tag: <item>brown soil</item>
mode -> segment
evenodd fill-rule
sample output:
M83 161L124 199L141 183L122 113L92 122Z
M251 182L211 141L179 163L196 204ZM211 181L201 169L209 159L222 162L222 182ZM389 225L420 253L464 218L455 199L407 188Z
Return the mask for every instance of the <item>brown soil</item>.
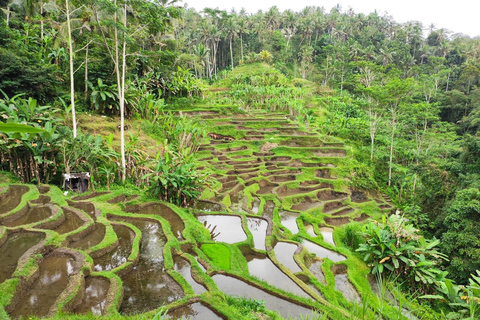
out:
M345 157L346 155L346 151L342 149L320 149L314 151L313 154L320 157Z
M291 209L297 211L305 211L322 206L322 202L317 201L309 198L304 198L303 202L293 205Z
M370 201L366 195L362 192L357 190L352 190L351 199L353 202L360 203Z
M323 210L324 213L331 213L331 212L339 209L346 206L341 202L339 201L333 201L335 202L330 202L325 204Z
M355 211L353 210L355 209L348 207L346 208L345 208L339 211L337 211L333 213L332 212L332 216L341 216L349 214Z
M335 178L331 176L331 173L329 169L318 169L316 170L315 171L315 177L326 179L335 179Z
M294 175L281 175L277 176L270 176L268 179L273 182L287 182L296 180L296 176Z
M322 201L336 200L341 199L346 197L347 195L346 193L338 192L335 191L330 189L331 190L325 189L327 190L322 190L317 193L317 198Z
M354 221L359 222L364 221L370 218L369 216L363 213L362 212L361 216L354 218Z
M332 226L340 226L346 224L350 222L349 218L345 217L341 218L324 218L325 223Z

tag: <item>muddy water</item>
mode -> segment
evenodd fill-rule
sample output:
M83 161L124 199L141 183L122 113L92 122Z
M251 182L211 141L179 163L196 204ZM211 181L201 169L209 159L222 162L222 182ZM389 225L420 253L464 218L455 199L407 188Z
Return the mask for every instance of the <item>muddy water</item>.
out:
M252 234L254 242L254 247L259 250L265 250L265 243L266 233L268 225L268 222L262 219L256 218L247 218L247 224L249 229Z
M268 183L267 181L263 180L259 183L260 187L260 188L256 193L260 195L269 194L271 193L273 189L279 186L278 184Z
M51 198L49 196L41 195L36 199L29 202L33 204L42 204L44 205L51 202Z
M301 211L305 211L322 206L323 204L322 202L311 200L308 198L307 197L304 201L304 202L296 204L292 206L292 210Z
M1 202L0 210L0 214L4 214L12 210L17 207L20 203L23 195L24 194L29 191L29 188L25 186L11 185L10 185L8 190L2 195L0 195L0 204Z
M324 285L326 285L325 276L323 272L321 267L323 263L322 261L315 261L310 265L309 270L319 281L321 283Z
M106 228L105 230L105 225L104 225L100 223L95 223L94 228L95 226L95 229L83 238L77 241L71 243L68 247L76 249L86 250L90 248L95 246L101 242L105 236Z
M316 257L321 258L328 258L334 262L338 262L347 259L342 255L333 251L327 249L319 245L308 240L303 240L302 244L309 252L316 255Z
M259 258L254 258L248 262L248 266L250 274L269 283L271 285L281 289L285 291L290 292L299 296L306 297L310 296L302 290L296 283L285 274L269 259L270 258L265 257L261 259ZM249 257L246 258L249 260Z
M244 186L240 186L242 187L238 190L229 194L231 203L230 209L234 211L238 211L239 212L243 211L244 196L243 191Z
M108 279L101 277L94 277L90 276L85 279L85 294L83 299L80 305L75 309L75 313L79 313L83 314L92 312L93 315L104 315L106 311L106 302L108 291L110 286L110 282Z
M196 282L193 278L191 272L191 266L189 262L185 259L178 256L177 255L174 259L174 269L181 274L190 285L196 294L200 294L206 291L206 288L202 285Z
M183 220L173 210L167 206L163 204L158 203L154 203L149 205L142 207L138 213L141 214L154 215L158 215L162 217L168 221L170 225L172 231L179 240L183 240L182 233L185 227Z
M32 286L16 306L14 310L10 315L14 319L31 315L42 317L46 316L49 310L59 296L67 286L69 280L69 276L73 269L73 259L66 257L62 257L50 256L43 260L39 265L39 276L34 282Z
M120 225L114 225L113 228L116 234L118 239L118 246L111 251L104 255L98 258L94 259L94 271L108 271L114 269L118 267L122 264L126 262L132 250L132 243L134 238L134 234L132 230L126 226Z
M303 271L294 260L294 254L299 247L295 244L283 242L278 242L274 248L275 255L279 262L288 268L294 273Z
M291 231L293 235L294 234L297 234L299 231L296 219L296 218L301 214L287 211L280 211L279 213L281 220L281 224Z
M74 202L70 201L68 202L69 206L76 208L85 212L89 216L93 219L96 220L97 211L95 207L92 203L88 202Z
M201 201L201 200L196 202L194 208L198 210L207 212L224 211L225 209L222 204L213 202L205 201Z
M349 223L350 221L348 217L343 217L345 218L324 218L325 223L334 226L341 226L341 225Z
M33 223L38 222L44 220L48 218L53 214L49 206L42 206L38 205L31 208L25 215L18 219L11 222L5 222L4 224L9 227L15 227L19 226Z
M252 206L252 209L251 209L253 213L257 214L259 213L260 201L258 198L254 198Z
M357 291L348 279L348 275L346 273L344 274L339 274L335 275L335 289L343 293L343 296L348 300L358 303L362 302L361 301L360 297Z
M308 234L313 238L316 238L317 236L314 230L314 229L313 225L306 223L304 223L304 226L307 233Z
M64 234L70 232L79 228L83 223L83 222L78 216L78 215L71 210L67 208L63 208L63 209L65 216L65 220L61 225L57 227L54 231L60 234Z
M273 213L275 208L275 204L273 201L269 200L265 203L263 210L262 216L270 220L273 219Z
M185 320L187 319L192 320L221 320L223 319L216 314L209 308L200 303L194 303L182 307L168 313L168 319L172 319Z
M335 245L333 238L333 233L334 229L333 228L325 227L321 227L319 230L322 235L325 242L333 245L334 247Z
M198 216L198 220L203 223L206 222L206 225L209 230L217 235L214 240L216 241L228 243L234 243L243 241L247 239L245 232L242 227L241 218L237 216L215 215L206 215L204 216Z
M161 225L157 222L136 219L130 222L142 231L142 236L140 250L140 258L134 269L122 277L124 288L124 296L120 311L123 314L143 313L158 308L164 304L170 303L184 296L183 290L180 285L171 278L164 270L163 257L163 251L166 240Z
M311 316L315 314L313 311L302 306L297 305L288 301L275 296L235 278L228 276L216 274L218 275L211 276L218 288L222 291L228 294L243 297L250 299L262 300L265 301L265 305L268 309L278 311L284 319L290 317L293 318L297 318Z
M108 194L108 192L92 192L91 194L79 196L73 197L72 199L76 201L80 201L89 199L103 195Z
M24 232L11 233L13 234L8 235L6 242L0 247L0 283L2 283L7 279L11 277L15 270L17 266L18 259L29 249L40 242L45 236L43 233Z

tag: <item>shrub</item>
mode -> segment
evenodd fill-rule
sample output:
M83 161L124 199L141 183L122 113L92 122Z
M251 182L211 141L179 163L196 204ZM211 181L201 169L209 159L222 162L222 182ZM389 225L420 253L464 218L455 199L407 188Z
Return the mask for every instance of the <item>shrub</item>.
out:
M434 291L436 286L440 283L444 281L447 273L440 270L437 266L441 259L446 259L445 255L437 251L435 247L439 245L440 240L428 240L419 235L419 231L412 226L404 217L398 214L394 214L387 218L384 215L381 223L372 221L364 225L362 232L365 241L356 251L361 252L364 256L364 261L368 262L372 269L372 273L381 275L389 273L404 280L411 291L418 291L423 294Z

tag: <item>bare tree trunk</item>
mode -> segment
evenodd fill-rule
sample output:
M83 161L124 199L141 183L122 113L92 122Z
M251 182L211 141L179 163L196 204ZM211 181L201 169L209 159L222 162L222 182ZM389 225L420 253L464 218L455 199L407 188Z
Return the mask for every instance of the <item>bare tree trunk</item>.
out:
M10 14L11 14L10 8L7 4L6 22L7 27L9 27Z
M73 49L71 31L70 17L69 0L65 0L66 2L66 6L67 26L68 34L69 56L70 79L70 93L72 113L73 134L73 138L77 137L76 115L75 108L75 97L74 78L73 55Z
M243 33L240 34L241 48L241 60L244 61L243 48L243 37L242 39Z
M373 160L374 144L374 142L375 134L372 134L372 132L370 133L371 143L371 160Z
M115 10L114 17L115 28L114 30L115 52L114 61L115 67L115 71L117 82L117 89L119 98L121 123L120 125L121 139L121 149L122 169L121 167L122 182L124 183L126 179L126 167L125 154L124 131L124 100L125 80L126 58L126 37L125 33L123 34L122 63L122 72L120 76L120 70L119 45L118 28L117 24L118 20L118 14ZM127 24L126 7L125 3L124 10L124 21L123 25L125 29ZM118 0L114 0L114 5L116 6Z
M40 1L40 10L41 18L40 22L41 30L41 39L43 42L44 34L44 25L43 16L44 10L43 5L43 1ZM67 2L69 1L67 0L66 0Z
M234 68L233 54L232 43L232 37L230 37L230 49L231 63L232 71Z
M125 98L125 84L126 62L126 35L124 30L123 39L122 64L122 84L120 102L121 124L121 146L122 168L122 182L125 183L126 177L126 169L125 150L124 127L125 101L124 96ZM127 25L127 7L125 3L124 8L124 28L126 31Z
M396 123L396 112L395 110L392 114L392 126L391 139L390 148L389 167L389 173L388 184L389 188L391 185L392 176L392 172L393 152L393 147L395 131Z
M85 83L84 93L85 101L87 101L88 95L88 64L89 46L89 42L86 47L85 65L85 75L84 79Z

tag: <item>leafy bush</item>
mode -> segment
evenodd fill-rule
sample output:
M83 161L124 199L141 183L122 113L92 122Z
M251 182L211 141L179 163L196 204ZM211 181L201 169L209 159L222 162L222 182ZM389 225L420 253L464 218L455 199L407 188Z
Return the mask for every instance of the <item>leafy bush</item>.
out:
M176 116L171 113L164 113L162 117L157 122L153 123L148 122L143 125L144 129L147 133L152 135L159 140L166 140L166 145L167 143L172 151L183 153L183 152L194 153L198 150L201 141L206 134L206 130L205 126L200 124L196 121L182 116Z
M157 163L153 173L149 173L144 177L150 177L151 186L149 191L155 196L162 200L170 202L185 207L193 205L195 201L200 195L206 181L204 175L197 170L192 156L185 153L181 154L170 150L168 145L166 145L166 151L163 157L158 156Z
M439 244L440 240L428 240L419 235L419 231L412 226L404 217L398 214L394 214L387 218L384 215L381 223L372 221L364 225L362 232L365 241L356 251L360 252L364 255L364 259L372 268L372 274L385 274L390 273L404 280L406 284L411 291L418 291L423 294L434 291L436 286L440 283L444 281L447 273L439 269L438 264L441 259L446 260L446 256L435 249Z
M480 226L480 191L475 188L470 188L459 191L447 210L444 222L445 232L443 233L442 242L442 247L445 253L452 257L451 262L447 269L450 273L453 279L461 283L466 283L469 275L473 273L479 268L480 262L480 242L478 238L478 234Z
M58 131L56 126L61 120L57 116L58 109L47 106L40 105L34 98L23 99L20 94L10 98L4 93L4 98L0 100L0 111L2 115L0 122L4 122L9 124L20 123L28 125L35 128L44 129L39 133L32 133L10 132L0 133L0 166L10 171L19 177L22 182L30 182L35 181L39 183L49 182L55 174L59 162L56 156L58 152L61 139L61 135Z

